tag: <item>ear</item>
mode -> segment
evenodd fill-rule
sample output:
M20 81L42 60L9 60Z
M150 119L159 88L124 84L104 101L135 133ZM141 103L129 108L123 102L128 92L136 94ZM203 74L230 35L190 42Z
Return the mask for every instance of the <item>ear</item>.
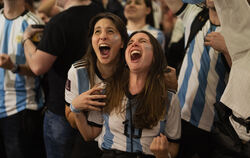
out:
M148 16L151 12L151 8L149 7L147 7L146 12L146 13Z

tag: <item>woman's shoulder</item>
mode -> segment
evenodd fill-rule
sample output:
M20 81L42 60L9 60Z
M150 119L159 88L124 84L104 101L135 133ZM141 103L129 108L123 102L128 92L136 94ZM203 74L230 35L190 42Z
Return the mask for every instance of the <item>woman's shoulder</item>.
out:
M75 69L85 69L88 63L85 59L81 59L77 61L72 64L72 67Z

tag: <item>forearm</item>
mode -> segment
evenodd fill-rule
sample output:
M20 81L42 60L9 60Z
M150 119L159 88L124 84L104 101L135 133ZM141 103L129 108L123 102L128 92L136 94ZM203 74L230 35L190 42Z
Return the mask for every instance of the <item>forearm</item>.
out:
M37 50L37 48L31 40L32 39L27 38L29 39L24 39L24 44L23 42L24 48L24 49L26 60L32 71L33 71L33 69L35 66L35 60L34 62L33 57Z
M75 115L75 119L76 125L77 127L84 139L86 141L94 140L100 133L101 132L101 128L92 126L87 123L87 120L85 115L82 111L81 113L76 113Z
M26 64L22 64L20 65L19 66L19 70L18 74L23 75L29 76L33 77L36 76L31 70L29 66Z
M70 109L66 104L65 106L65 114L66 118L70 124L72 128L77 128L74 116L75 114L73 112L72 113Z

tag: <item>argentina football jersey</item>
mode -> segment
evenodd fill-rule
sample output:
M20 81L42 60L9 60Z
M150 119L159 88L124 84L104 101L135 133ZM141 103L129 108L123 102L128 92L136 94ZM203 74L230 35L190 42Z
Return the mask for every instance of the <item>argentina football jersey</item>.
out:
M41 108L43 104L42 98L42 94L40 86L40 81L39 77L24 76L17 73L14 73L9 70L4 69L0 67L0 119L17 113L25 109L37 110ZM9 55L11 59L14 64L25 64L26 62L24 51L24 49L21 43L23 33L28 25L33 24L40 24L42 23L39 19L35 17L33 13L26 11L20 16L16 18L11 20L6 18L3 13L3 8L0 12L0 53L3 53Z

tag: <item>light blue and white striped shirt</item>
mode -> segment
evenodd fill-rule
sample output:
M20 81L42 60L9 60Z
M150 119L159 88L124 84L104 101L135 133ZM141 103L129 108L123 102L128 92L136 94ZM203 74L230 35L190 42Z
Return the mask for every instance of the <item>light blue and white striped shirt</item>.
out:
M40 81L38 77L22 76L17 73L15 74L8 70L0 68L0 118L4 118L17 113L22 110L27 109L35 110L39 109L43 106L42 95L40 85ZM24 31L28 25L33 24L41 24L41 21L30 12L25 12L20 16L16 18L11 20L6 18L3 13L3 8L0 12L0 53L4 53L9 55L13 63L20 64L25 64L26 62L24 51L24 49L21 43L22 36Z
M177 93L181 109L181 114L182 118L197 127L207 131L211 130L215 116L214 107L214 103L219 101L225 88L228 76L225 65L222 60L222 54L215 51L212 47L204 46L204 39L207 34L214 31L217 32L219 28L211 24L209 20L207 22L191 43L184 58L179 77L178 82L178 89ZM195 17L201 9L194 5L189 4L180 15L183 21L185 28L185 37L189 36L191 25ZM172 104L178 104L174 100ZM186 44L188 38L186 38Z
M174 105L170 106L164 118L158 122L158 124L151 129L143 129L131 128L131 119L135 110L136 105L131 107L131 103L137 101L126 96L124 96L121 107L123 112L118 114L114 110L109 114L102 113L95 111L91 111L88 117L88 121L99 125L103 125L102 127L102 131L98 138L98 144L100 149L112 150L114 149L126 152L137 152L149 155L154 155L150 150L150 145L155 137L162 133L166 135L168 139L168 141L177 143L181 136L181 126L180 107ZM172 96L169 95L170 100Z

